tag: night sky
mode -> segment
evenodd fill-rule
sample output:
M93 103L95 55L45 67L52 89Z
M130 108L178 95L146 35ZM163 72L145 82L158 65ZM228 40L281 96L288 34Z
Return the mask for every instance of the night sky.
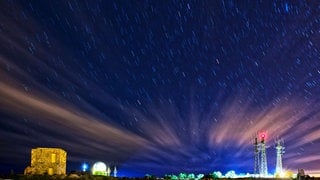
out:
M320 1L211 1L196 0L192 1L120 1L103 0L99 1L84 0L24 1L0 0L0 172L8 172L12 169L20 174L30 163L31 148L42 147L60 147L67 151L67 171L80 170L83 161L91 165L98 160L112 166L116 165L120 176L142 176L147 173L159 175L183 172L208 173L215 171L225 172L232 169L238 172L253 173L254 163L253 140L258 131L268 132L267 146L268 168L270 173L274 172L276 160L275 138L283 138L286 149L283 159L283 167L297 172L297 168L304 168L307 173L320 171Z

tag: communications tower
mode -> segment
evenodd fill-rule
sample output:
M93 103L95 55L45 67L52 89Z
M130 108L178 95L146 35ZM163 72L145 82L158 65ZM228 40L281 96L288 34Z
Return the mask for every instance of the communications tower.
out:
M283 145L283 140L282 142L279 138L276 142L277 144L276 149L277 153L276 162L276 172L274 172L278 175L282 174L283 173L282 166L282 155L286 152L284 151L285 147Z
M266 134L267 133L263 132L259 134L260 138L260 147L261 155L260 159L261 157L260 164L261 162L260 167L260 175L264 177L266 177L268 174L267 162L266 151L266 143L265 145Z
M259 146L258 139L259 138L255 137L254 146L254 173L255 175L260 174L260 160L259 160L260 158L259 154L260 150Z

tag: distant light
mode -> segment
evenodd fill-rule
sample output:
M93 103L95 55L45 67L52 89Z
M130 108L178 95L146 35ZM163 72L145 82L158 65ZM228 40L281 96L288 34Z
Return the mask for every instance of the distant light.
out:
M83 163L82 166L82 171L86 172L85 171L87 170L88 166L86 163Z
M267 136L266 132L261 132L260 131L259 136L261 140L265 140L267 137Z

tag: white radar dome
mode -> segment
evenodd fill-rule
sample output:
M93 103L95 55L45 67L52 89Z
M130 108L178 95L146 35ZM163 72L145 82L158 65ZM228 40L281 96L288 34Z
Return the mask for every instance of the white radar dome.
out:
M105 172L107 168L105 163L101 162L97 162L93 165L92 170L93 172L100 171L101 172Z

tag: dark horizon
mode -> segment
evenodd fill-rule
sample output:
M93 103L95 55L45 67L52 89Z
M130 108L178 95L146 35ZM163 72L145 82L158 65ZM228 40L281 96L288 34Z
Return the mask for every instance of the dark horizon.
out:
M300 167L309 172L320 172L320 113L320 3L316 1L169 1L62 1L20 1L2 0L0 6L0 173L12 169L23 170L30 162L30 150L37 147L58 147L68 151L68 171L80 169L83 162L91 164L97 161L118 165L119 174L126 173L138 176L148 173L158 175L182 172L208 172L217 171L226 172L230 170L253 173L254 164L253 140L258 131L267 131L267 156L269 174L274 172L276 160L275 139L283 138L286 152L283 156L283 167L295 171Z

